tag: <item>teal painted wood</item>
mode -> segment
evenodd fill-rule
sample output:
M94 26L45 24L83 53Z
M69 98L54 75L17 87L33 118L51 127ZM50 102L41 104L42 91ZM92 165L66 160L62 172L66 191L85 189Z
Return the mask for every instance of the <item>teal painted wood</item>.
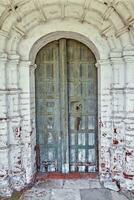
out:
M67 52L68 68L68 89L69 111L69 145L70 143L69 149L70 155L69 153L70 161L70 172L76 171L81 172L95 172L97 164L96 163L96 146L97 146L95 137L96 137L97 132L96 128L97 124L96 114L97 106L97 98L96 79L97 79L96 75L95 58L91 51L84 45L76 41L68 40L67 46L68 54Z
M61 171L61 145L60 134L61 132L59 123L60 121L60 104L59 73L59 53L58 42L54 42L46 46L38 53L36 61L38 67L37 67L35 75L36 79L36 118L37 140L37 144L39 144L40 150L40 171L42 172L46 172Z
M50 43L39 51L36 61L37 67L35 75L36 75L36 115L37 137L37 144L39 144L40 150L40 171L45 172L59 171L60 172L76 171L81 172L92 172L96 171L97 163L97 111L97 74L95 64L95 58L91 51L84 45L76 41L72 40L61 39L61 40Z
M69 170L69 145L68 140L69 142L68 127L68 95L67 74L67 51L66 46L67 48L67 43L66 39L63 39L59 40L59 46L60 58L59 56L60 64L60 88L61 106L60 112L61 114L61 122L60 120L61 128L62 146L62 172L67 173Z

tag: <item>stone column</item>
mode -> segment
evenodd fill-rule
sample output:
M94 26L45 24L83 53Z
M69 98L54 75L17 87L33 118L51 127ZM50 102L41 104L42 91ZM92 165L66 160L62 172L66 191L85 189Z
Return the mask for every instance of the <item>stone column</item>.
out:
M5 54L1 54L0 57L0 195L3 196L10 196L12 191L11 190L9 184L9 146L8 129L8 122L9 120L7 114L7 108L6 89L6 71L7 55Z
M132 51L126 52L126 55L124 55L125 66L126 80L126 86L125 90L126 100L126 108L125 125L125 144L126 142L125 149L125 168L123 172L123 175L126 181L126 187L130 190L134 190L134 51Z
M110 151L112 136L112 124L111 117L112 113L111 104L112 98L111 93L112 75L111 77L112 71L112 67L110 61L111 60L100 60L96 65L98 68L98 104L99 120L99 124L98 128L99 130L98 136L99 134L99 169L101 181L105 181L110 179L111 173L111 158Z
M9 120L8 126L9 140L10 150L9 154L10 154L9 158L10 172L10 183L12 188L18 190L22 189L24 187L25 183L25 170L23 166L22 153L22 149L23 145L21 139L21 125L22 119L20 111L20 94L21 90L18 83L19 79L18 72L19 56L17 55L9 55L8 58L8 62L6 68L6 74L7 80L6 78L7 98L7 113Z
M36 139L35 124L35 104L34 99L35 101L34 86L35 83L34 78L34 73L35 65L31 65L29 61L21 61L19 69L20 78L19 81L19 85L21 89L20 100L21 109L22 123L22 141L24 145L23 146L22 157L23 155L23 161L24 167L26 171L26 179L27 183L29 183L33 177L33 176L36 171L35 152Z
M112 188L117 190L121 187L124 187L125 183L123 176L122 176L125 164L125 150L124 152L125 144L125 125L124 121L125 117L125 98L126 98L125 94L126 80L125 75L126 77L125 69L125 65L123 59L120 54L115 54L110 56L113 56L110 58L112 67L112 76L113 78L111 87L112 105L112 114L111 118L112 124L112 143L110 151L111 157L111 176L112 180L116 187Z

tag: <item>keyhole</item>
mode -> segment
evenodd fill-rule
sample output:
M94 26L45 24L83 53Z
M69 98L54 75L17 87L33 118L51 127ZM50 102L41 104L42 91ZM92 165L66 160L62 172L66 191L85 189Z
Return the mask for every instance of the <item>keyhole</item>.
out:
M81 104L76 106L76 110L79 111L81 106Z
M78 111L80 109L79 106L76 106L76 110Z

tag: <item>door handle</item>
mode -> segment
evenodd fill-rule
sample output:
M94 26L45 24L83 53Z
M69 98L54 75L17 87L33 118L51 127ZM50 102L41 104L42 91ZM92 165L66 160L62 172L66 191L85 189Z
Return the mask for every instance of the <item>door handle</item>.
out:
M81 129L80 128L81 117L77 117L76 119L76 123L75 126L77 131Z

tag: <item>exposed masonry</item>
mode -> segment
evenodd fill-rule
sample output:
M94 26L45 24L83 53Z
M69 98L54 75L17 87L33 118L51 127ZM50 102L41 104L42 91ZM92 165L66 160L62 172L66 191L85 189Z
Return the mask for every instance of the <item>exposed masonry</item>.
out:
M34 96L30 91L30 80L34 87L34 80L31 79L34 72L33 65L32 67L28 61L19 61L19 57L17 56L8 57L4 54L0 61L1 76L0 83L1 88L0 93L0 105L1 109L0 118L0 189L1 193L8 195L10 194L12 189L20 190L28 183L30 182L36 170L35 149L36 141L34 113L35 106L34 105ZM114 181L120 188L134 189L134 126L133 122L134 118L134 78L134 70L130 70L134 61L131 56L115 59L110 59L97 64L100 75L101 90L99 92L99 107L100 111L99 128L99 147L100 155L99 159L100 169L99 173L101 181L111 181L111 188Z
M111 4L98 0L90 1L89 6L85 0L84 7L82 1L77 4L75 0L74 3L68 3L64 5L51 3L46 9L40 5L39 1L22 1L18 3L7 5L2 0L0 23L0 119L0 195L9 197L14 189L20 190L30 183L36 171L36 159L35 151L36 141L35 118L34 75L35 65L34 59L39 49L50 41L64 37L78 40L89 46L96 56L98 72L98 101L99 121L98 125L99 129L99 170L100 180L105 182L104 186L114 189L116 185L117 189L124 188L130 190L134 190L134 50L133 43L134 45L133 25L134 19L132 15L133 11L133 2L130 0L130 4L126 1L107 1ZM90 16L90 9L101 9ZM98 19L104 24L98 23ZM126 20L124 13L128 16Z

